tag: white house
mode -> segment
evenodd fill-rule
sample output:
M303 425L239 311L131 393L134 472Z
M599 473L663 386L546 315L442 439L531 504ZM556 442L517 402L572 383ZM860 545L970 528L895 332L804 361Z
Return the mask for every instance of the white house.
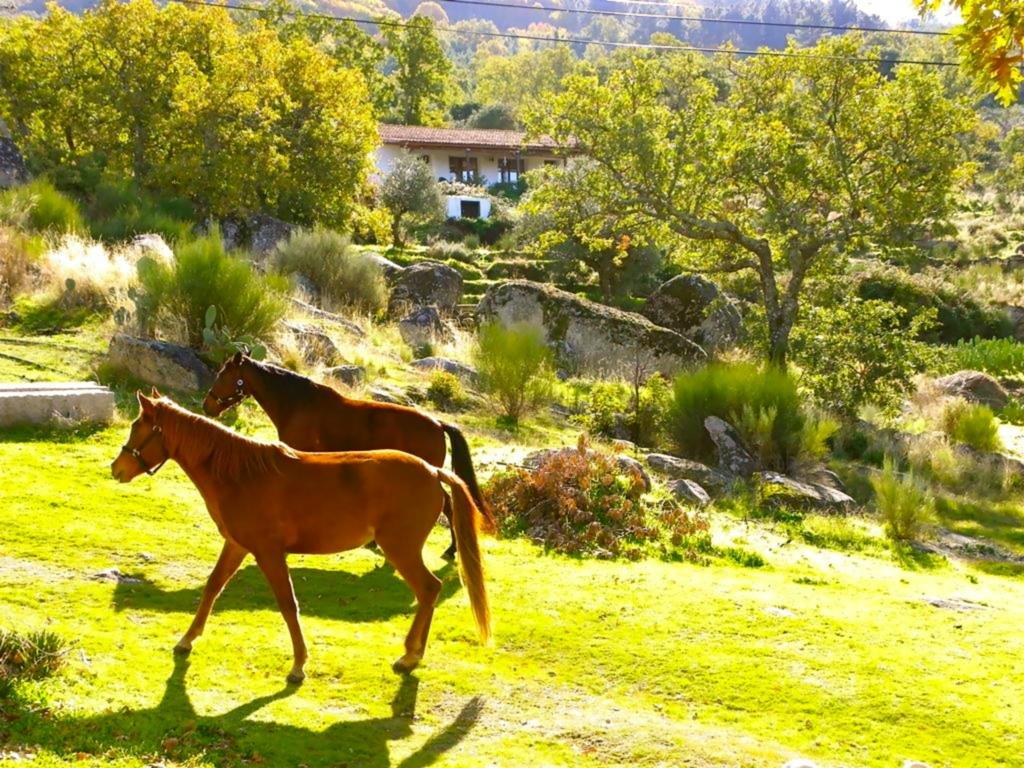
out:
M526 172L547 164L563 164L563 160L557 153L557 145L547 137L527 142L523 132L507 130L444 128L382 124L378 127L382 143L374 155L377 174L386 174L399 157L406 153L416 155L429 165L439 181L456 181L474 184L514 183ZM448 217L487 218L490 212L490 201L485 197L448 195L447 200Z

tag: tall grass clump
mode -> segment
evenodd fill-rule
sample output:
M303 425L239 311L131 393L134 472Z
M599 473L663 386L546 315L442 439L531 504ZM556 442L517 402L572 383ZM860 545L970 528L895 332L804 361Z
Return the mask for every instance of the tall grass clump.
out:
M279 276L263 276L255 271L249 262L226 252L219 234L216 230L204 237L177 246L173 264L164 264L150 257L143 257L138 264L139 288L136 295L136 305L141 329L151 334L157 331L185 342L196 349L202 349L208 309L215 306L217 331L240 337L267 339L278 321L285 316L287 281Z
M886 534L892 539L898 541L913 541L919 537L924 526L934 518L934 500L928 492L917 480L912 473L901 474L892 458L886 456L882 471L870 479L875 495L876 506L884 522Z
M367 256L355 250L346 236L327 229L297 230L285 241L278 245L274 254L275 267L284 275L302 275L310 280L319 292L322 303L329 308L346 308L369 314L378 314L387 304L388 292L383 273L379 265Z
M716 416L735 426L747 442L747 447L757 454L764 466L786 471L800 458L805 447L823 443L832 432L810 421L803 410L795 380L789 374L772 368L762 369L749 364L713 364L699 370L681 374L674 381L667 422L670 436L677 450L683 455L702 460L712 460L715 456L715 448L704 426L706 417Z
M969 341L962 341L948 349L944 369L951 371L964 370L977 370L998 377L1024 374L1024 344L1011 339L982 339L977 337Z
M12 226L0 226L0 305L10 302L18 295L26 290L31 282L34 270L38 267L39 259L43 249L43 244L41 238L29 236Z
M109 249L101 243L93 241L74 235L66 235L43 255L42 268L49 284L49 291L62 309L86 308L98 312L112 311L128 303L128 293L135 279L136 255L129 249Z
M24 633L8 630L0 630L0 705L18 698L18 686L20 682L43 680L55 674L63 664L67 653L67 644L60 636L48 631L41 631Z
M61 192L48 181L40 178L27 184L12 188L0 193L0 211L4 211L5 221L9 215L5 212L14 211L25 211L24 225L29 229L36 232L69 233L81 233L86 231L85 221L76 201Z
M152 233L159 234L168 242L185 241L191 234L195 213L191 204L185 199L160 196L142 189L130 181L107 178L98 183L88 207L90 232L94 237L109 242L125 240L137 235Z
M505 327L498 323L483 325L479 332L475 360L483 390L491 396L501 410L503 420L514 427L522 416L550 401L554 392L553 355L544 342L542 331L534 325L522 324Z
M958 399L947 404L942 415L942 430L955 442L963 444L980 451L991 452L999 451L1003 447L998 432L998 422L992 409L985 405L969 403Z

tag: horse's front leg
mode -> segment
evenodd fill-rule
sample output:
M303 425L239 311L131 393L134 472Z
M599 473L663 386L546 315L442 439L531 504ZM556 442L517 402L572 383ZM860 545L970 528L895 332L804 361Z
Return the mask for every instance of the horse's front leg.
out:
M191 653L193 641L202 634L207 620L215 602L225 586L237 571L248 552L237 544L225 540L221 553L208 579L198 608L191 626L175 647L175 653L184 654Z
M289 683L301 683L305 677L303 669L308 655L298 616L298 608L284 553L276 552L273 553L254 553L258 564L270 584L289 631L293 647L293 667L287 677Z

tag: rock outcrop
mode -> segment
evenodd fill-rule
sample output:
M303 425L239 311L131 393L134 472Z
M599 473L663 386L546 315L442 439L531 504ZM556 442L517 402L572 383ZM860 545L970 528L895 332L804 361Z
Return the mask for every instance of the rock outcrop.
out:
M439 370L454 375L467 384L474 385L478 379L478 372L474 367L458 361L441 357L426 357L411 361L410 365L415 369L426 372L431 372Z
M735 480L725 473L701 463L687 459L665 454L652 453L645 456L648 465L655 471L666 476L673 481L688 480L696 483L713 495L719 495L726 492Z
M205 390L213 383L213 373L192 349L156 340L144 339L117 333L111 340L108 355L111 364L126 371L134 378L155 386L182 392L193 392Z
M547 342L554 347L561 366L570 370L598 373L621 372L637 362L668 375L707 359L703 349L677 332L657 326L642 316L601 305L547 285L526 281L509 281L490 288L477 306L477 316L482 321L497 321L504 325L531 324L541 328ZM638 353L644 357L642 361L637 360Z
M463 289L463 279L460 273L451 266L435 261L420 261L402 270L393 280L393 286L389 304L389 314L395 316L426 306L436 307L439 312L445 315L451 315L461 300Z
M1009 395L1000 383L994 377L979 371L963 370L936 380L936 384L944 394L961 397L969 402L983 404L997 410L1006 406L1009 401Z
M801 481L775 472L762 472L757 475L758 486L762 499L768 502L779 501L826 511L847 511L855 505L855 500L846 493L822 484Z
M399 321L398 326L400 334L405 342L415 349L432 344L451 341L454 337L454 333L451 327L443 319L437 307L431 306L425 306L415 310Z
M742 335L742 318L734 301L728 297L713 283L697 275L680 275L662 284L648 298L642 313L657 325L674 330L692 340L709 352L724 349L734 345Z
M737 430L725 421L715 416L708 416L705 420L704 425L718 451L719 461L719 471L730 476L748 478L758 469L757 463L747 450Z

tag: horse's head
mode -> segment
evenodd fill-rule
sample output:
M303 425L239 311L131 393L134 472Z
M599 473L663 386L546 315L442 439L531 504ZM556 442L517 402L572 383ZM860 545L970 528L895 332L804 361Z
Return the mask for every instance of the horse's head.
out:
M203 410L208 416L216 417L226 410L242 401L247 395L243 374L243 367L248 359L242 352L238 352L226 361L221 367L214 382L203 401Z
M158 401L161 397L154 387L152 394L153 399L147 398L141 392L137 392L140 408L140 413L137 419L132 423L129 437L110 467L114 478L123 483L127 483L144 472L153 475L169 458L163 438L163 431L158 422Z

